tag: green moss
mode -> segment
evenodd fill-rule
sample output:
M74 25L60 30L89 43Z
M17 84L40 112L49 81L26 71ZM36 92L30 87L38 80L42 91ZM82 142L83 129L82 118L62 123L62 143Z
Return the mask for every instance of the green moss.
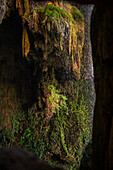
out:
M80 40L81 44L84 37L84 36L83 32L78 31L77 34L77 38L79 42Z
M64 9L51 4L49 5L47 5L45 12L45 14L44 15L49 17L51 21L52 17L54 17L54 19L58 19L62 17L66 19L67 21L67 19L70 20L70 18L68 14Z
M17 95L16 88L12 87L13 86L7 83L7 85L2 83L1 82L0 91L0 125L1 136L0 139L0 144L3 146L12 146L16 145L16 142L20 139L17 139L17 136L21 133L22 133L24 125L25 118L25 114L22 112L19 100L18 101Z
M80 101L76 102L75 102L71 99L66 97L66 95L62 94L60 88L58 88L57 83L55 80L51 83L50 82L52 81L48 80L48 82L43 82L43 86L45 90L45 94L48 94L49 104L48 104L51 109L51 111L52 117L47 118L48 113L46 109L42 111L41 112L37 111L37 104L33 105L31 109L29 109L28 113L28 117L27 121L25 121L25 117L22 118L22 114L24 117L24 113L18 112L16 114L16 118L15 115L14 117L12 112L10 112L10 114L12 122L12 130L11 130L7 128L7 134L6 136L6 131L4 131L4 137L2 137L2 142L7 144L8 146L7 139L13 144L15 141L17 133L21 133L21 138L18 142L19 146L26 148L34 152L41 159L49 160L50 162L53 153L58 154L65 160L70 164L70 161L73 162L73 167L75 163L77 168L80 161L82 152L82 147L84 146L83 141L83 139L87 137L88 133L87 111L86 108L83 95L80 97L82 97ZM24 120L24 125L26 125L23 129L23 124L19 123ZM74 125L77 123L77 126ZM63 149L63 154L62 152Z
M52 21L53 17L55 20L58 20L62 18L64 18L66 21L71 22L74 24L76 24L76 19L78 19L78 18L82 20L83 18L83 16L80 12L80 11L73 7L72 10L72 14L71 16L70 11L64 9L58 6L52 5L54 4L50 4L46 6L46 9L45 7L41 7L34 10L34 12L38 12L43 20L46 18L44 17L48 17L49 21Z
M34 11L35 12L44 13L45 9L45 7L37 7L39 8L35 8Z
M78 22L84 22L84 17L80 11L75 7L72 7L71 9L71 13L75 21L76 20Z

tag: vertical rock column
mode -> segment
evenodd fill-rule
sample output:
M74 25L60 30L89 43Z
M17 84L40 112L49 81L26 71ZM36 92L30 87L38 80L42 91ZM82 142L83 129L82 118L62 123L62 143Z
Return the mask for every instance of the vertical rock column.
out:
M1 23L6 12L6 0L0 0L0 23Z
M80 9L82 12L84 16L85 24L85 34L84 49L84 63L83 61L84 67L84 78L87 79L93 79L93 68L92 53L91 45L90 36L90 25L91 17L93 6L94 5L82 5L81 4Z
M90 27L91 17L93 6L94 5L80 5L79 8L83 14L84 15L85 27L85 37L83 51L83 58L82 65L83 63L82 76L83 81L84 79L85 85L85 91L86 89L85 95L85 99L87 106L87 107L89 114L88 120L90 129L90 133L89 138L90 140L92 137L92 129L93 119L94 107L95 99L94 82L93 68L92 51L90 37Z
M112 170L113 168L113 133L112 135L113 129L113 77L113 16L112 9L102 8L100 9L98 8L93 10L92 19L91 29L92 45L92 50L94 61L94 72L95 80L96 98L96 102L94 115L93 142L93 169L95 170L99 169L100 170Z

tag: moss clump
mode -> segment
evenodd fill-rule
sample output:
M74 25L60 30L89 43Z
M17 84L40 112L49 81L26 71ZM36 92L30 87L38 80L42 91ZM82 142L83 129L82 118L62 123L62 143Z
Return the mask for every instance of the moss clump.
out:
M77 21L78 22L84 22L84 18L80 11L75 7L72 7L71 9L71 13L73 17L73 19Z
M63 17L64 18L67 20L70 20L71 19L67 12L62 8L61 8L58 6L56 6L52 4L48 5L47 5L44 15L49 17L50 21L52 18L53 16L53 18L58 20L58 19Z

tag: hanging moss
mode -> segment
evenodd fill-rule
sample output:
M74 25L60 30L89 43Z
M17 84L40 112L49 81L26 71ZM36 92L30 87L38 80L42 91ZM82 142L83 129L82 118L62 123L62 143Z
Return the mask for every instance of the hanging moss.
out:
M27 57L28 51L29 53L30 45L29 39L27 31L25 24L26 20L27 21L30 14L30 10L29 1L27 0L21 1L23 0L16 0L16 7L19 11L19 15L21 16L22 20L23 24L22 22L23 26L23 30L22 43L22 54L24 58L24 56Z
M73 71L74 73L77 78L80 79L81 61L82 53L82 49L84 41L84 20L83 16L77 8L70 5L71 4L66 4L66 8L62 8L59 6L51 3L44 7L40 7L36 8L34 12L33 11L34 24L35 22L34 27L35 31L39 31L45 38L45 52L44 52L46 57L44 58L47 58L48 53L47 49L49 37L49 32L53 34L52 36L57 36L53 33L52 32L54 28L59 35L56 35L61 38L53 41L55 42L56 40L57 46L59 45L61 50L63 50L64 36L63 37L65 27L67 27L67 25L70 29L69 30L69 54L68 54L70 57L71 55L73 67L72 65ZM76 52L77 54L77 58L79 59L76 59Z
M29 1L27 0L16 0L16 7L19 11L19 14L22 18L23 22L27 21L28 18L30 14L30 10Z
M71 8L71 13L75 21L76 20L78 22L84 22L84 18L80 11L79 11L75 6Z
M24 56L27 57L28 52L29 54L30 46L29 37L28 36L27 29L24 25L23 30L22 43L22 53L24 58Z

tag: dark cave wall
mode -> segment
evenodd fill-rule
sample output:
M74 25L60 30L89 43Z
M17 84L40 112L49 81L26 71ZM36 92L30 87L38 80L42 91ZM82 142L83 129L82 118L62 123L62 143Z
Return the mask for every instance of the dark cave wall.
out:
M112 49L113 43L113 16L112 12L113 11L108 8L96 8L93 10L92 19L91 35L92 43L92 50L94 62L94 73L95 79L96 99L95 110L94 114L93 133L93 169L102 169L104 170L113 169L113 141L112 134L113 128L112 124L113 114L113 107L112 103L113 99L113 47Z
M36 88L36 82L33 76L33 63L30 63L23 58L22 55L22 21L17 11L11 11L10 16L3 20L2 24L0 26L0 131L2 128L5 129L9 123L12 130L13 126L11 122L10 115L11 114L15 117L17 116L17 112L27 112L28 108L28 106L32 105L32 104L36 98L35 90ZM7 122L9 121L10 123Z

